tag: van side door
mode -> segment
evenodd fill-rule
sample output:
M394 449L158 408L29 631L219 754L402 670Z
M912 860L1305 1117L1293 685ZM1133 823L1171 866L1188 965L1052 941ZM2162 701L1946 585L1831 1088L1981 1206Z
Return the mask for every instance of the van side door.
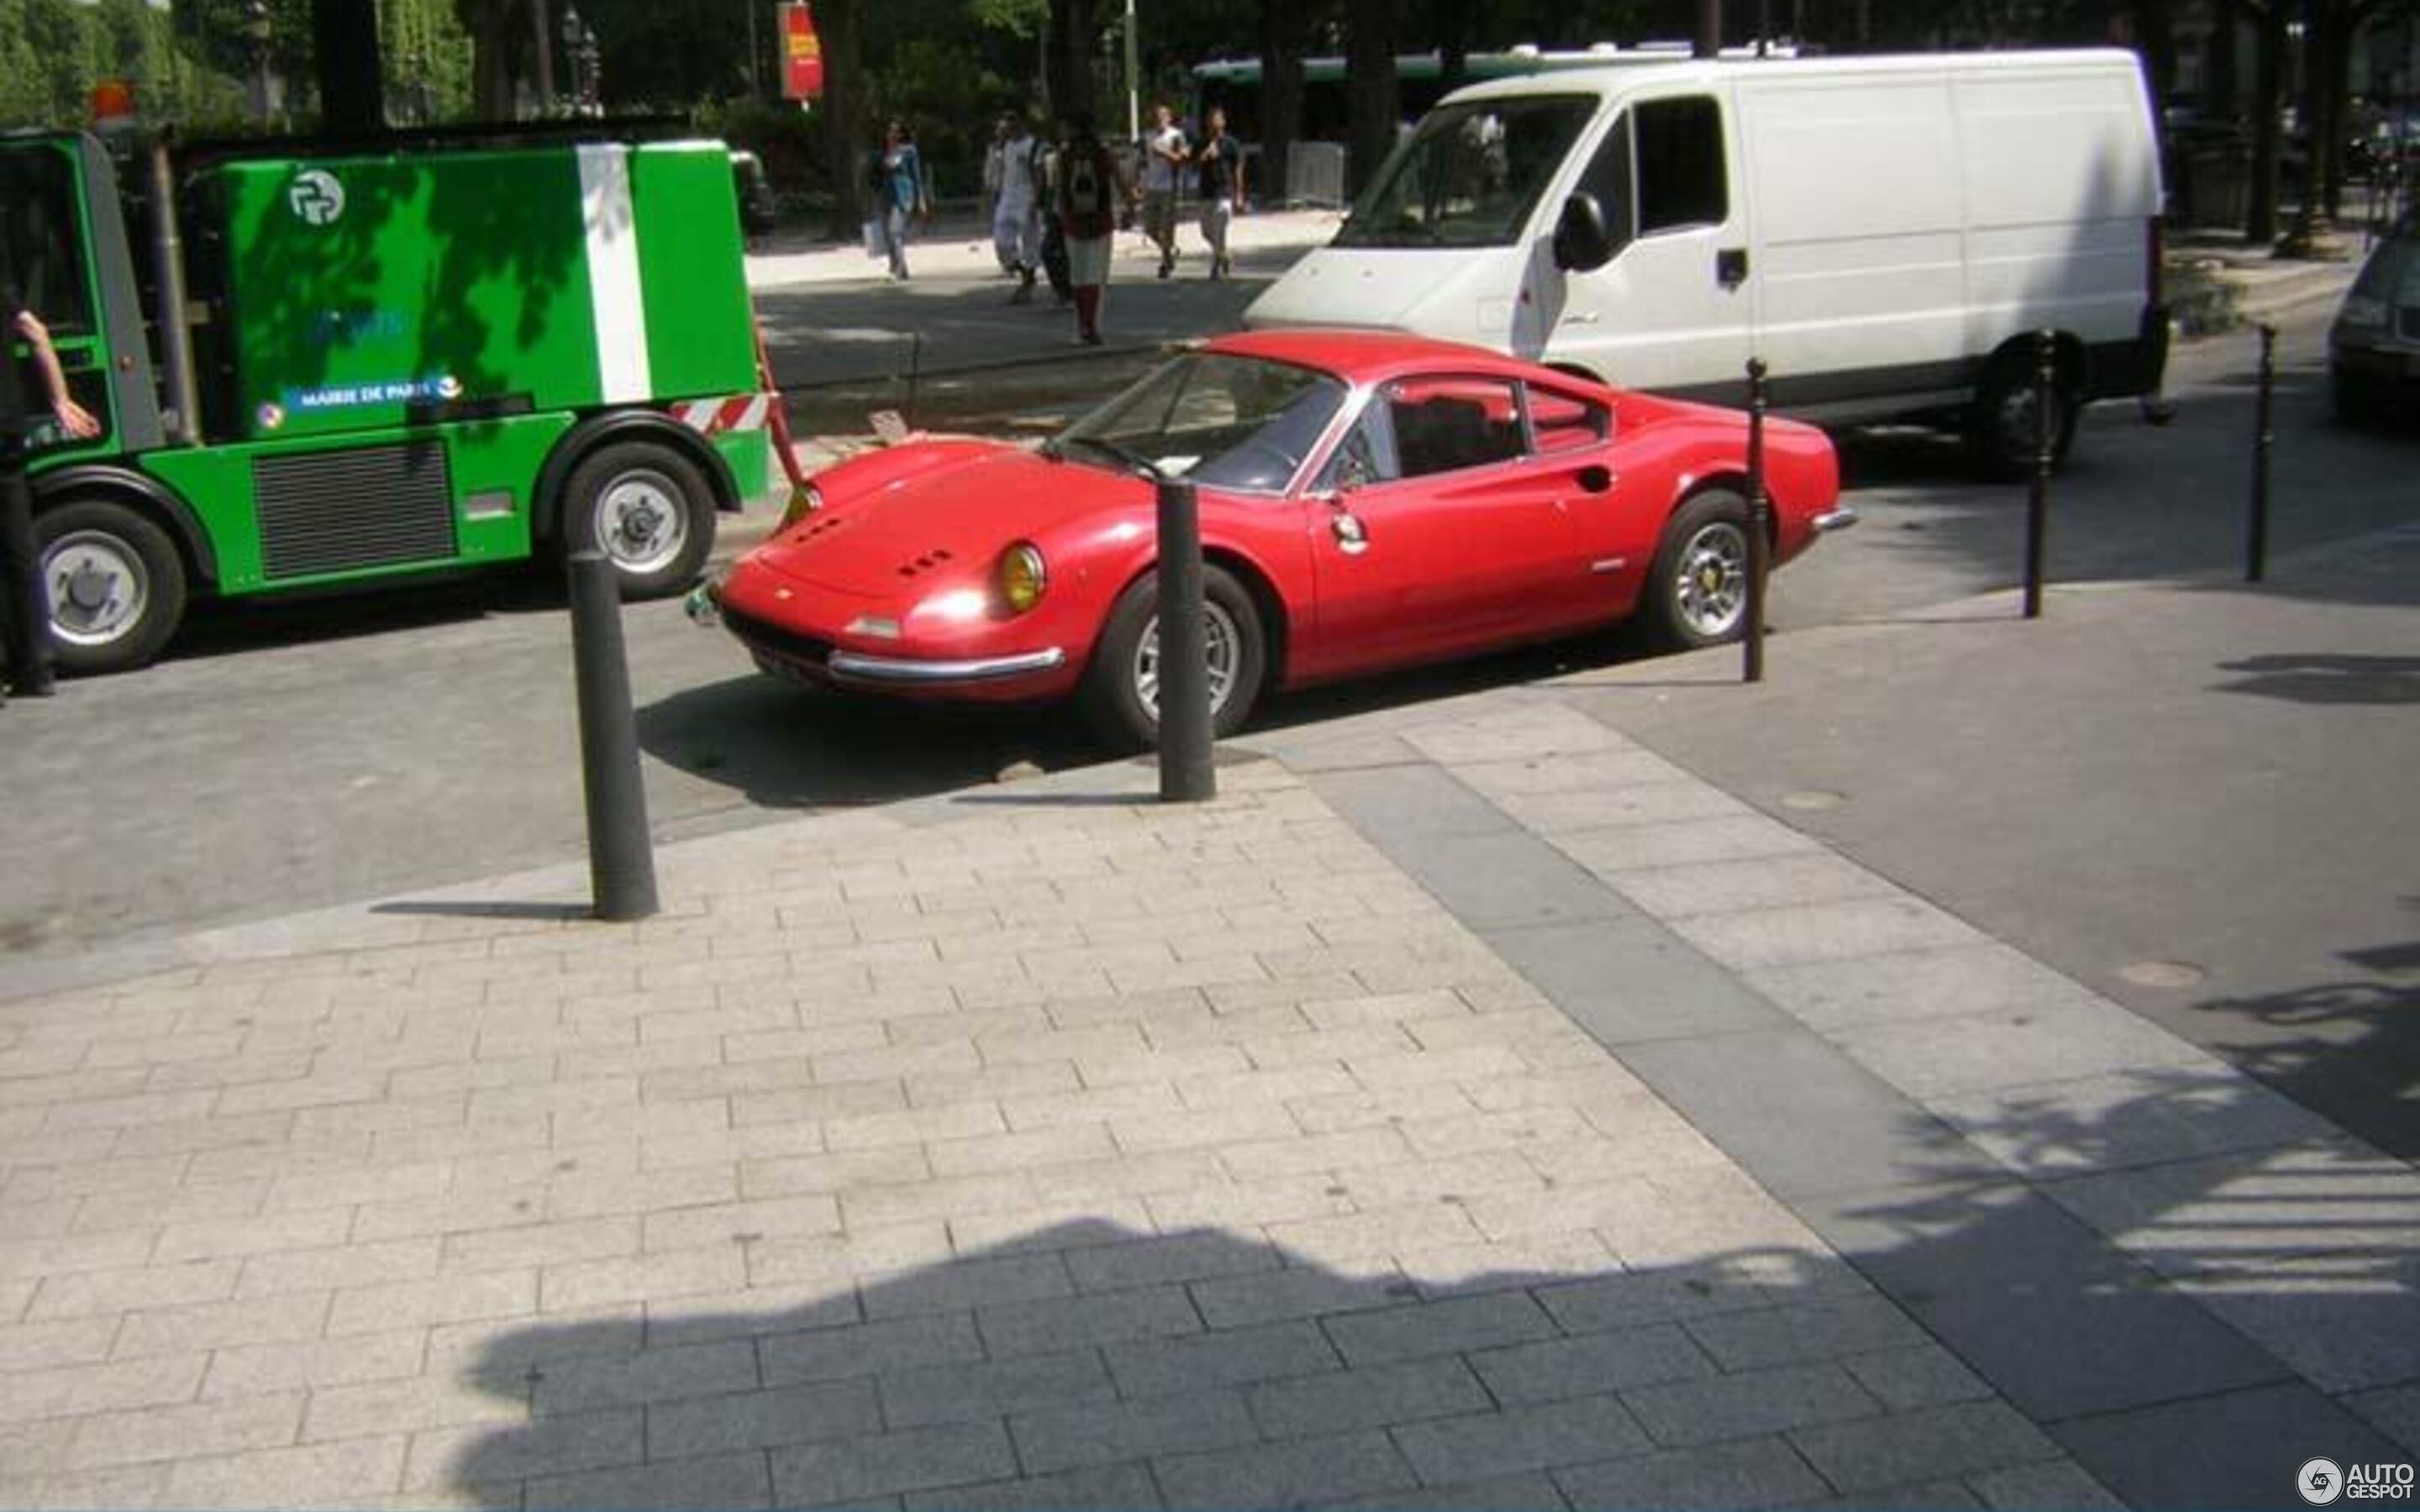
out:
M1730 90L1671 85L1635 93L1606 131L1575 188L1597 198L1615 255L1594 270L1563 270L1559 314L1548 342L1548 361L1575 363L1617 385L1723 403L1742 403L1755 322L1756 271L1750 261L1747 198L1740 190L1738 141Z

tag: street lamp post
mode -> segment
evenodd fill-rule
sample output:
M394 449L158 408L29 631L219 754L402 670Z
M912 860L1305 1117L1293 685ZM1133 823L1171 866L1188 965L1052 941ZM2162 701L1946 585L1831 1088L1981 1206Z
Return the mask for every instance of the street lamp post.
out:
M269 65L271 24L270 9L265 0L246 0L243 12L242 31L251 62L251 102L256 121L265 126L270 121L271 108Z

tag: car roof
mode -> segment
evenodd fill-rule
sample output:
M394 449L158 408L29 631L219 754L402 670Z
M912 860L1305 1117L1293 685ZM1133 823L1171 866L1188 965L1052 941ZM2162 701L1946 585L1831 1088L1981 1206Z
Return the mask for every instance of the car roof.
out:
M1219 337L1208 344L1207 350L1320 368L1357 384L1374 383L1417 373L1448 370L1583 382L1481 347L1388 332L1357 329L1289 328L1249 332Z

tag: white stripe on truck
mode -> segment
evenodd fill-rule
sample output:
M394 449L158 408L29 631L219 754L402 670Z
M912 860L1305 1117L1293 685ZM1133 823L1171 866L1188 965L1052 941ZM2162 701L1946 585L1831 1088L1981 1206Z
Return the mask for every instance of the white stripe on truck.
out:
M636 221L631 197L628 149L617 144L588 144L577 148L601 394L606 403L625 403L645 399L652 394Z

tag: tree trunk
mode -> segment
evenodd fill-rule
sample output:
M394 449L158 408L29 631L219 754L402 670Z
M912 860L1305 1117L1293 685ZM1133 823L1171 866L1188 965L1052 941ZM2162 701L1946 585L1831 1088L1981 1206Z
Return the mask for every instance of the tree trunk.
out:
M1098 39L1094 0L1050 0L1047 29L1051 39L1047 61L1047 91L1056 113L1063 120L1078 115L1094 116L1098 127L1093 54Z
M2283 97L2283 69L2287 41L2285 18L2279 6L2274 4L2256 14L2252 171L2245 228L2246 240L2258 246L2273 242L2277 233L2281 137L2278 117Z
M863 218L865 198L865 165L870 149L867 81L862 59L862 0L819 0L814 10L825 69L825 89L821 100L826 165L834 198L829 233L839 239L855 239Z
M514 114L512 58L515 51L516 26L520 9L511 0L458 0L455 14L473 44L472 88L472 113L475 118L491 121L510 120Z
M1304 95L1304 57L1309 42L1306 8L1297 0L1261 0L1260 23L1263 66L1259 133L1261 148L1257 180L1261 193L1272 206L1285 199L1289 185L1288 167L1292 147L1301 133Z
M1440 85L1444 90L1450 91L1468 82L1468 53L1478 16L1478 0L1442 0L1439 18Z
M1394 144L1400 124L1399 90L1395 58L1400 0L1348 0L1346 62L1350 128L1347 188L1356 195L1374 176Z
M2137 46L2142 56L2155 113L2161 110L2175 87L2177 54L2173 10L2169 0L2135 0L2134 14Z
M2326 4L2305 5L2306 27L2304 48L2302 89L2298 100L2298 117L2304 140L2304 161L2299 187L2300 202L2296 223L2296 232L2318 229L2323 220L2332 147L2327 112L2328 78L2338 29L2337 7Z
M377 0L313 0L312 15L322 130L337 135L369 135L384 131L385 123Z
M2215 120L2231 119L2237 110L2238 32L2241 22L2241 8L2238 0L2214 0L2211 36L2206 53L2202 100L2204 112Z
M2322 201L2331 221L2340 215L2345 174L2346 124L2349 109L2352 43L2363 20L2355 6L2341 3L2326 7L2332 13L2324 34L2324 45L2314 60L2320 66L2318 79L2319 108L2312 126L2319 141L2324 142L2324 156L2319 163Z

